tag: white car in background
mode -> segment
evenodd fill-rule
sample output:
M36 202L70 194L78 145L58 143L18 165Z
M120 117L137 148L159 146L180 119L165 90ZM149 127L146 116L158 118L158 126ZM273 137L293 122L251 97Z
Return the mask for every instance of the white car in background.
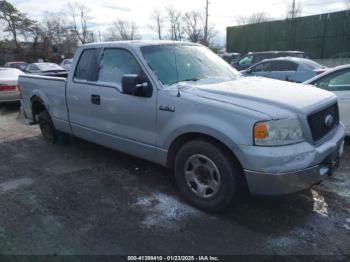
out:
M60 66L64 68L65 70L69 71L71 67L73 61L72 57L71 59L65 59L61 62Z
M292 82L301 83L318 75L323 73L329 69L309 59L304 58L290 57L279 57L281 58L266 59L260 62L241 72L244 76L260 76L280 80L288 81Z
M14 68L0 68L0 103L3 102L10 102L19 101L20 99L20 91L18 87L18 79L19 75L23 75L24 74L21 70Z
M340 119L346 127L346 132L347 136L350 136L350 65L345 65L343 66L336 67L303 83L306 84L310 84L315 86L329 91L334 93L338 98L338 102L340 114Z

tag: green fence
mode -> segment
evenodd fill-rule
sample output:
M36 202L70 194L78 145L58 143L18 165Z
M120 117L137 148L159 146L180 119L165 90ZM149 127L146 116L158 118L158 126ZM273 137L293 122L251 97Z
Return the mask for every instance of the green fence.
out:
M243 54L256 51L269 51L276 50L280 51L287 50L293 50L304 51L311 58L327 58L350 57L350 11L342 11L333 13L311 16L296 18L292 20L283 20L275 21L231 27L227 27L227 34L226 47L228 52L239 52Z

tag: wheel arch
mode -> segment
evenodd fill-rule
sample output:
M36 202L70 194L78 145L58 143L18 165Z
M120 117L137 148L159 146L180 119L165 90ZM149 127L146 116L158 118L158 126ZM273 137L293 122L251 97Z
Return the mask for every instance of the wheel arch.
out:
M36 96L38 95L34 95L30 98L31 104L31 108L32 116L34 121L37 120L36 117L38 114L46 110L47 112L47 109L44 102L41 98L42 97Z
M202 140L209 141L213 143L218 146L232 158L232 160L237 162L240 166L242 168L241 162L234 152L225 142L218 138L208 134L200 132L187 132L189 133L184 133L176 137L171 143L168 150L167 159L167 166L173 170L176 155L181 146L192 140Z

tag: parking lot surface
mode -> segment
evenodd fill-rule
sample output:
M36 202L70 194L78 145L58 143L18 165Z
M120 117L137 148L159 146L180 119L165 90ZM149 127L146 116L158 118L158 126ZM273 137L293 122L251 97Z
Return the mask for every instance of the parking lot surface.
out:
M350 144L347 140L341 166L335 175L314 188L303 193L286 197L264 199L248 197L230 207L226 212L219 214L208 214L193 208L185 203L176 191L170 171L157 165L75 138L69 145L48 145L41 137L38 126L26 126L19 113L19 105L0 105L0 254L121 254L125 255L148 254L209 254L213 255L234 254L254 254L335 255L343 258L350 253Z

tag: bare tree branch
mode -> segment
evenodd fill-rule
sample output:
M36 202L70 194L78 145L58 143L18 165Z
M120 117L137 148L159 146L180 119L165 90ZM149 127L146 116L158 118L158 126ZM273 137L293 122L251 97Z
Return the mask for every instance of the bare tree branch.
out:
M183 32L182 15L181 11L177 10L172 6L168 6L166 9L168 23L169 25L169 30L168 28L169 34L168 38L169 37L172 40L179 41L183 40Z
M70 15L70 24L73 32L74 32L81 43L84 44L89 42L93 42L92 36L93 36L92 32L89 30L88 26L91 19L90 15L90 11L89 8L82 4L77 3L73 4L69 3L68 8Z
M350 0L344 0L344 2L346 10L350 10Z
M253 24L257 24L269 21L272 20L265 14L267 13L261 12L256 12L258 13L254 13L248 17L240 16L236 18L236 22L238 25Z
M136 40L141 39L141 37L138 32L138 26L133 22L120 19L119 19L115 21L114 21L112 26L109 28L110 34L111 35L108 35L106 39L109 41L131 40Z
M203 30L202 26L203 22L203 19L200 13L196 11L192 11L190 12L186 12L183 17L183 26L185 34L188 40L192 42L199 42L203 40L204 40Z
M297 0L292 0L288 2L287 6L287 10L286 19L292 19L298 17L300 17L302 14L302 7L301 2L297 2Z
M152 24L150 27L150 29L151 29L157 33L159 41L163 39L163 32L165 24L163 23L165 22L164 19L161 9L156 9L151 16L151 20Z

